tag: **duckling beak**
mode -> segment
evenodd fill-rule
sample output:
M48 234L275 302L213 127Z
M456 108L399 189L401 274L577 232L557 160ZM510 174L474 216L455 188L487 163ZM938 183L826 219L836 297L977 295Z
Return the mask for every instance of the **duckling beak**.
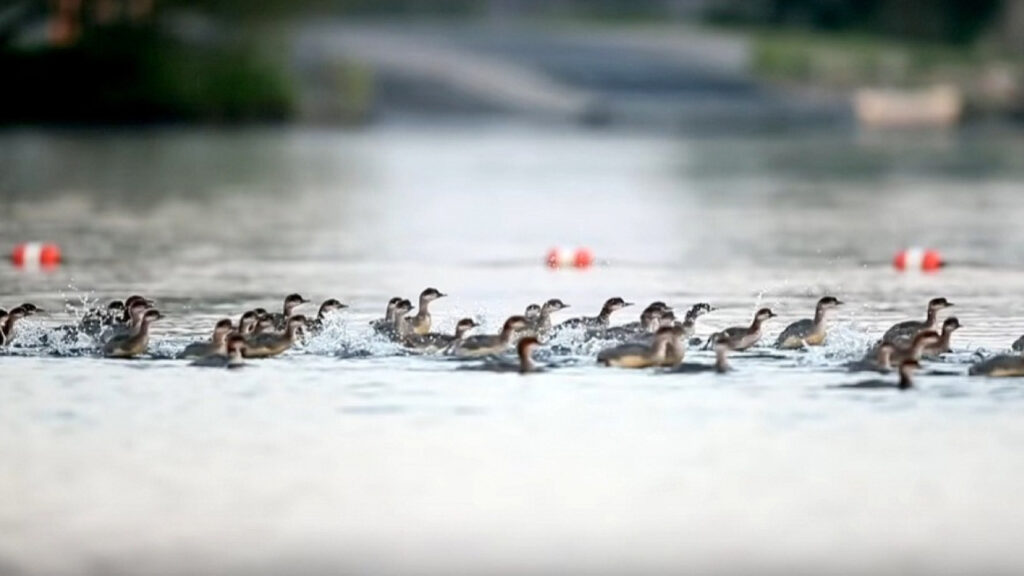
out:
M624 302L623 305L623 307L627 307L632 306L635 304L632 302Z

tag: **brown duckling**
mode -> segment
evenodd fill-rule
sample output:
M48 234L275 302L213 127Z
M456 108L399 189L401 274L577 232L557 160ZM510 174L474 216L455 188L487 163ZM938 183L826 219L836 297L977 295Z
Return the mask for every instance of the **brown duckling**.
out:
M266 332L255 334L247 339L244 354L245 358L264 358L278 355L288 350L294 344L297 334L306 324L306 318L302 315L296 315L289 318L284 332Z
M912 340L909 345L901 347L896 344L890 358L891 363L895 365L899 365L905 360L920 360L925 349L930 346L937 346L941 340L940 334L932 329L927 331L919 332Z
M384 318L371 321L370 324L374 331L380 334L388 334L393 330L394 324L394 318L397 306L402 302L403 298L397 296L392 298L388 301Z
M306 327L308 334L315 335L323 331L325 323L330 316L349 307L333 297L324 301L319 308L316 318L309 320Z
M197 358L214 354L226 354L226 340L228 336L233 330L233 322L229 319L222 319L216 323L211 339L207 341L195 342L186 346L184 350L178 355L179 359Z
M293 293L285 297L283 304L282 313L276 313L271 315L274 329L280 331L285 329L287 319L292 317L295 309L303 304L310 302L299 294Z
M431 302L446 296L435 288L429 287L422 291L419 297L419 305L417 314L407 319L410 331L414 334L423 335L429 333L431 326L431 317L429 311L429 306Z
M510 346L513 335L516 331L526 328L527 324L525 317L518 315L508 317L500 333L496 335L478 335L465 338L453 346L452 351L457 357L479 357L504 353Z
M195 359L190 365L200 367L220 368L235 369L244 366L244 356L247 345L244 337L239 334L232 334L227 338L225 346L225 351L211 354Z
M403 341L404 346L420 352L428 353L441 351L454 347L464 339L467 332L468 332L479 325L471 318L462 318L456 325L454 334L430 333L424 335L416 334L408 334Z
M246 336L251 335L260 316L258 312L254 310L244 312L239 319L237 327L234 333L239 335Z
M597 357L597 363L601 365L628 368L643 368L661 365L665 362L667 349L674 339L678 338L678 331L673 327L669 326L660 328L656 333L654 339L649 345L642 343L633 343L623 344L602 350Z
M150 325L163 317L157 309L148 309L143 315L139 328L132 334L120 334L112 338L105 343L103 349L104 355L109 358L132 358L146 352L148 348Z
M791 324L783 330L776 340L775 347L779 349L798 349L810 346L819 346L823 344L827 333L826 318L827 312L840 306L844 303L832 296L824 296L817 302L814 319L802 319Z
M956 317L950 317L943 321L939 342L933 345L926 346L923 351L923 356L928 357L932 357L951 352L951 338L954 332L959 329L961 325Z
M938 330L938 313L945 308L951 307L954 305L944 297L940 297L929 300L926 318L923 322L914 320L901 322L894 325L887 330L882 338L882 342L890 342L899 345L903 343L911 341L920 331Z
M727 357L731 349L729 336L720 335L714 340L715 362L711 364L681 363L669 370L670 373L703 373L712 371L723 374L731 370Z
M770 308L763 308L757 311L752 322L749 326L737 326L731 327L713 335L709 339L709 343L713 345L717 340L719 335L726 335L729 339L729 344L732 350L739 351L743 351L755 345L761 339L761 328L763 323L769 319L776 317L776 315Z

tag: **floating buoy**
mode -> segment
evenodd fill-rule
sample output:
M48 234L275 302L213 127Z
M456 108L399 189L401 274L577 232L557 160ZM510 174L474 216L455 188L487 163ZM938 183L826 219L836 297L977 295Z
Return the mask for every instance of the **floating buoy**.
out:
M940 253L934 250L918 248L908 248L897 253L893 260L893 266L900 271L909 270L936 271L945 265Z
M11 260L14 265L18 267L53 267L58 265L61 260L61 252L58 245L50 243L39 243L31 242L16 245L11 254Z
M582 247L571 250L556 247L548 251L546 262L548 267L553 269L570 267L581 268L579 269L589 268L594 262L593 254L589 249Z

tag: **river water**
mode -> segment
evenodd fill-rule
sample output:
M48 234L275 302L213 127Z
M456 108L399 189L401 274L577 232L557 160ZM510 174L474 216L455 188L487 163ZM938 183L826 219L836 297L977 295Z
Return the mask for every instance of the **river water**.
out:
M964 377L973 355L1005 349L1024 329L1020 184L1024 173L1024 137L991 128L952 134L876 134L854 130L674 135L485 123L386 126L361 131L165 129L117 133L10 131L0 135L0 247L32 239L60 242L67 262L56 270L28 271L0 265L0 306L32 301L50 312L32 319L0 361L0 571L6 574L534 573L787 572L1019 573L1024 566L1018 543L1024 510L1014 503L1024 466L1024 392L1017 383ZM490 332L529 303L560 296L575 314L594 314L607 296L666 301L681 309L705 300L720 308L700 321L698 335L748 320L755 308L769 305L782 317L767 327L767 341L827 293L844 299L825 347L772 359L736 356L731 374L686 376L597 368L592 344L572 347L573 365L531 376L456 371L450 360L402 355L393 345L370 339L367 326L393 294L412 298L428 285L450 294L433 305L434 322L446 332L460 316L475 316ZM204 336L216 319L256 306L274 308L293 290L317 301L334 296L351 306L325 334L296 350L233 372L197 369L169 358L187 342ZM951 356L927 367L960 375L923 375L909 394L837 392L827 386L864 378L835 369L858 355L893 321L922 317L927 299L949 297L962 324ZM78 308L135 292L153 296L168 318L154 329L153 359L106 361L72 347L35 345L41 331L72 320ZM889 267L894 252L911 244L940 248L951 265L937 274L899 274ZM543 259L550 246L588 246L598 259L591 270L547 270ZM706 352L690 352L691 360L711 362ZM614 321L633 320L633 308Z

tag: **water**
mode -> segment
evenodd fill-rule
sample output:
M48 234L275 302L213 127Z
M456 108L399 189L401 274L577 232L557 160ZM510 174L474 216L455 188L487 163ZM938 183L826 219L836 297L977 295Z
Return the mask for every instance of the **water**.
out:
M1015 383L923 375L914 394L830 392L828 385L860 379L833 369L858 354L893 321L922 316L928 298L944 294L964 325L942 370L965 372L975 350L1002 350L1023 331L1019 184L1024 172L1024 137L994 130L949 134L786 133L682 136L498 124L450 126L387 126L356 132L274 129L231 132L183 130L114 133L8 132L0 135L0 247L33 238L60 242L68 262L53 272L0 268L0 305L32 301L53 312L34 321L0 364L0 572L16 574L318 573L344 570L409 573L597 572L816 572L843 567L853 574L900 566L904 572L1017 572L1024 566L1015 541L1021 525L1015 480L1024 472L1024 391ZM808 315L817 297L830 292L850 303L836 315L827 346L781 359L735 358L732 375L671 376L596 368L585 345L573 349L581 363L530 377L455 371L451 361L402 355L390 344L368 340L366 325L395 293L412 298L428 284L452 295L432 306L435 322L446 331L462 316L478 317L490 332L527 304L557 296L574 306L560 317L592 313L612 294L642 303L660 298L681 308L707 300L721 309L700 320L698 334L747 321L757 307L770 306L782 317L766 329L769 340L789 321ZM318 301L333 296L352 306L329 333L284 356L232 372L194 369L166 358L119 362L30 346L35 330L69 321L80 304L138 292L153 296L170 318L156 327L152 349L164 357L206 332L216 319L255 306L274 308L292 290ZM888 265L894 251L909 244L939 247L952 264L939 274L896 274ZM546 250L554 246L589 245L599 264L590 271L549 271L542 265ZM711 362L708 353L691 351L690 360Z

